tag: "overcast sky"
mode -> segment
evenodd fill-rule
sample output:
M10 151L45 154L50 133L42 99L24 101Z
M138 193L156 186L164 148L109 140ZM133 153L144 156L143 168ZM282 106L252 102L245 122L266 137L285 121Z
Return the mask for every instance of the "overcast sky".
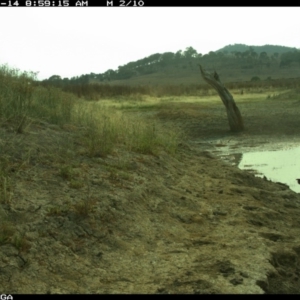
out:
M174 52L191 46L202 54L217 50L229 44L241 43L249 45L262 45L266 44L281 45L300 48L300 7L217 7L104 7L30 8L22 7L16 8L0 7L0 64L7 64L12 67L28 71L39 72L38 79L44 79L54 75L59 75L64 78L92 73L102 73L109 69L116 69L121 65L140 59L155 53Z

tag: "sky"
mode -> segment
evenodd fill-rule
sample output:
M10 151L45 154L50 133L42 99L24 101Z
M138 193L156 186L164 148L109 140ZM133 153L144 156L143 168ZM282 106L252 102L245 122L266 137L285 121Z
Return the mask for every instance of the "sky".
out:
M267 44L278 45L300 48L299 30L300 26L300 7L40 7L0 7L0 65L6 64L10 67L26 71L38 72L37 77L40 81L54 75L58 75L64 78L93 73L103 73L109 69L115 70L120 66L143 58L155 53L174 52L185 49L191 46L199 53L205 54L211 51L215 51L229 44L263 45Z

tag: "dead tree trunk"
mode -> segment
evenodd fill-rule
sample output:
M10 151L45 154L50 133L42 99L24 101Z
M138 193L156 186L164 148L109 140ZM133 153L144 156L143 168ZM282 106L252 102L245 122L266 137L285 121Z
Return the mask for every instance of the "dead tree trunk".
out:
M212 75L212 73L209 73L203 69L201 65L199 65L200 69L203 79L217 91L224 105L225 105L228 119L230 128L230 130L235 132L242 131L244 128L243 120L240 112L232 96L229 92L220 81L219 76L215 71Z

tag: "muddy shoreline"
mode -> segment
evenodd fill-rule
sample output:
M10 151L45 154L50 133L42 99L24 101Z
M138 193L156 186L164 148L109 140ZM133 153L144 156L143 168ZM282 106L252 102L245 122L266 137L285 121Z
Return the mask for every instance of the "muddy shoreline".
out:
M300 138L299 129L300 123L299 119L300 115L300 101L290 99L283 97L279 97L279 99L269 99L264 101L251 103L252 101L240 102L239 106L243 116L245 125L245 131L238 133L231 133L229 129L225 129L228 123L226 119L225 109L220 105L214 105L213 110L210 106L208 109L202 108L198 116L197 126L195 120L189 124L183 121L184 127L191 137L189 141L192 145L197 145L200 149L209 151L224 161L245 169L240 163L244 155L255 152L259 152L266 156L266 152L272 153L274 151L282 151L290 149L294 149L300 146ZM283 174L281 178L276 174L276 178L270 180L288 183ZM288 159L297 166L297 155L293 158ZM300 171L295 173L294 180L296 183L296 178L300 178ZM285 160L284 152L279 158L273 155L276 159ZM293 183L294 191L300 192L295 183ZM268 164L273 164L270 159ZM261 177L266 175L262 173ZM253 174L257 171L253 170Z

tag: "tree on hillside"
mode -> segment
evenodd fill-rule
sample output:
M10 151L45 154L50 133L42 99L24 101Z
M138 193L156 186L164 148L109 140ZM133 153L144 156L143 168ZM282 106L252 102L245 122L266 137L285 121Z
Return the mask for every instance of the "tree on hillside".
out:
M170 52L166 52L162 54L160 60L161 58L161 61L167 62L171 61L174 57L174 53Z
M219 76L217 72L211 73L209 73L203 69L201 65L199 64L201 74L204 80L215 89L218 93L224 105L225 105L228 119L230 128L231 131L238 132L244 130L244 126L242 117L240 112L232 96L229 92L224 86L220 80Z
M235 58L241 58L241 54L242 55L240 51L236 51L235 53L234 51L234 55L237 57Z
M289 64L295 63L299 63L300 65L300 51L294 51L292 52L287 52L282 54L281 57L281 61L280 65L281 67L291 65Z
M259 58L260 62L263 64L265 64L269 62L269 58L268 54L264 51L260 53Z
M61 76L57 75L52 75L52 76L45 80L43 81L46 83L53 85L57 87L60 87L62 83L62 79Z
M251 52L251 56L253 59L257 59L258 57L258 56L257 52L253 52L255 51Z
M198 54L196 50L195 49L191 47L187 47L185 51L183 53L184 57L188 58L197 57L197 53Z
M108 70L107 71L103 73L103 79L108 80L108 81L113 80L114 76L115 78L116 72L114 70L110 69Z
M49 77L48 81L52 82L56 82L62 80L61 76L57 75L51 75L53 76Z
M174 58L177 60L179 60L183 57L182 50L178 50L175 54Z
M149 62L147 63L154 64L158 62L161 55L160 53L157 53L150 55L147 60Z

